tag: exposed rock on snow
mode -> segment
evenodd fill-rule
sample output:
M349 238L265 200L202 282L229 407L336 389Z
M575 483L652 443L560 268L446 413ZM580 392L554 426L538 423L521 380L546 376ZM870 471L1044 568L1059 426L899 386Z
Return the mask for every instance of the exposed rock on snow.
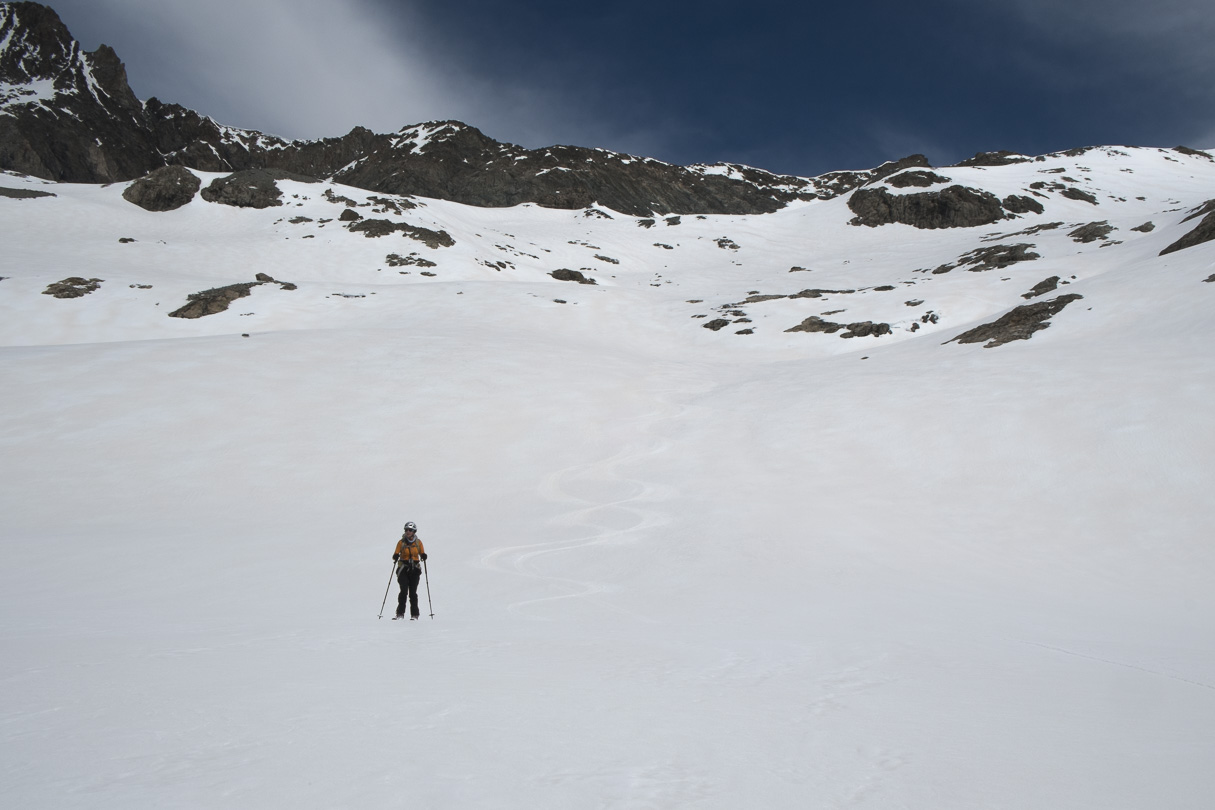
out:
M411 253L407 256L403 257L395 253L387 254L386 262L389 267L413 266L424 267L436 267L436 263L421 257L415 253Z
M846 330L839 336L843 338L850 338L890 334L892 330L890 324L868 321L845 324L827 321L817 316L810 316L797 325L784 331L788 333L799 332L823 332L832 334L841 330Z
M988 235L983 237L982 241L987 242L996 241L1013 237L1034 235L1045 231L1054 230L1064 226L1064 222L1051 222L1034 226L1017 232L1005 234L998 233Z
M925 170L916 170L912 171L906 171L888 178L885 182L890 186L901 189L911 187L926 188L938 184L949 183L950 179Z
M892 194L884 187L862 189L854 192L848 201L848 206L857 215L850 224L874 227L894 223L899 223L922 229L969 227L991 224L1006 217L1005 211L997 197L989 192L957 185L938 191L903 194Z
M201 187L201 180L191 172L180 166L167 166L155 170L133 182L122 194L124 199L146 210L154 212L163 212L177 209L189 203Z
M1072 231L1068 234L1075 242L1082 243L1090 243L1104 238L1116 229L1106 221L1100 222L1091 222Z
M986 341L984 348L993 348L1015 340L1028 340L1034 333L1050 326L1049 319L1060 312L1070 303L1084 297L1078 294L1067 294L1048 301L1018 306L995 321L969 330L946 342L977 343Z
M282 205L281 199L282 193L275 181L280 180L291 180L299 182L314 183L319 182L314 178L285 171L268 169L247 169L215 180L200 192L205 201L237 207L261 209Z
M409 200L401 198L390 198L373 195L369 195L368 200L376 206L376 213L394 213L400 215L406 210L417 209L417 204Z
M351 198L341 195L335 193L332 188L327 188L322 196L331 203L338 204L342 204L352 208L358 205L357 201Z
M16 199L30 199L44 197L56 197L54 193L30 189L19 189L4 187L0 187L0 197Z
M1031 251L1034 245L1026 243L1020 243L1013 245L998 245L979 248L963 256L959 261L961 266L966 266L969 271L976 272L994 269L1001 269L1016 263L1035 260L1040 258L1040 254Z
M1154 230L1156 226L1153 222L1149 221L1133 228L1129 229L1136 232L1148 233Z
M1031 288L1030 292L1023 294L1022 297L1026 299L1031 299L1056 290L1060 281L1060 276L1053 276L1040 282Z
M993 167L1028 162L1033 158L1015 152L1003 150L976 153L976 155L957 164L964 167Z
M252 288L258 286L262 282L249 282L208 289L187 295L189 303L170 313L169 317L189 319L194 319L222 312L227 310L231 302L250 295Z
M857 291L853 289L821 289L816 288L812 289L805 289L788 297L792 299L811 298L820 298L824 295L831 294L851 294Z
M98 289L103 280L98 278L87 279L80 277L70 277L61 281L50 284L42 293L58 298L65 299L82 297Z
M1173 148L1173 151L1190 156L1202 157L1215 162L1215 157L1205 151L1199 150L1180 145Z
M1197 227L1161 251L1161 256L1215 239L1215 200L1210 200L1182 221L1188 221L1202 215L1206 214Z
M932 273L937 275L946 273L958 267L966 267L969 271L978 272L994 269L1001 269L1019 262L1036 260L1041 257L1039 253L1029 252L1035 246L1026 242L1013 245L997 245L975 249L964 255L955 262L942 265L934 269Z
M1005 209L1010 213L1015 214L1023 214L1032 213L1039 214L1044 213L1045 209L1041 203L1031 197L1020 195L1009 195L1003 199L1002 204Z
M1094 205L1099 204L1095 196L1089 193L1073 187L1066 187L1060 193L1063 197L1075 200L1087 202Z
M928 169L933 168L924 154L914 154L897 160L887 162L867 173L852 173L838 172L834 174L838 183L850 174L854 175L852 182L859 186L862 182L875 183L910 168L921 168ZM847 191L832 190L836 192L833 196Z
M367 219L350 223L347 228L354 233L360 233L369 238L376 238L399 232L411 239L422 242L428 247L434 249L453 246L456 241L444 230L436 231L403 223L398 223L385 219Z
M565 268L561 268L548 273L552 278L562 281L573 281L582 284L595 285L598 283L592 278L585 276L582 272Z
M255 282L241 283L214 288L187 295L188 304L170 313L169 317L188 319L194 319L226 311L233 301L249 296L253 288L264 284L277 283L284 290L295 290L297 285L278 281L264 273L258 273Z

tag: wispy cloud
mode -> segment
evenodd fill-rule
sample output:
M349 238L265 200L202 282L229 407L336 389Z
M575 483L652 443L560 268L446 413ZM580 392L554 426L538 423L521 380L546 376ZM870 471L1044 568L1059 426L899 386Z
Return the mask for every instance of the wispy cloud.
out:
M426 120L458 119L483 129L489 136L533 146L572 142L649 153L661 150L667 137L661 123L642 128L621 127L558 81L543 89L514 80L508 71L491 74L470 69L455 32L438 30L411 2L377 3L367 0L212 0L208 3L167 3L160 0L59 0L55 6L73 33L85 40L81 27L97 39L83 42L89 49L102 40L114 46L125 61L135 94L185 104L223 123L292 138L334 137L361 125L381 133Z
M1215 68L1215 50L1209 46L1215 38L1215 18L1209 0L1157 0L1149 4L1136 0L1071 0L1061 3L1056 0L1009 0L1006 9L1023 23L1036 30L1039 35L1062 50L1082 51L1100 47L1116 51L1120 62L1104 64L1114 74L1171 74L1179 78L1203 78L1209 81Z
M474 109L478 88L461 87L461 76L427 49L425 32L405 24L389 29L379 25L359 2L334 3L323 0L211 0L207 4L165 3L154 0L95 0L87 4L91 15L105 14L105 24L92 26L115 31L128 40L119 55L127 61L136 94L143 96L165 93L164 100L181 102L233 125L255 127L293 138L339 135L357 124L384 131L422 120L460 116ZM71 29L74 2L60 3L60 12ZM170 97L169 90L187 94L189 98ZM408 6L398 12L408 16Z

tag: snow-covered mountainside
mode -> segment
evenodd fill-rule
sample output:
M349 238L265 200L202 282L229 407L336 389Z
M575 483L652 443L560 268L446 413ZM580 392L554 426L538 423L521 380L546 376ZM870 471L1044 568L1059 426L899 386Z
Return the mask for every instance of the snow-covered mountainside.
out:
M545 317L580 321L568 313L625 297L638 303L615 317L617 339L637 329L671 331L681 347L746 342L745 351L772 350L798 357L886 349L912 340L935 345L1013 312L1021 319L996 341L1027 339L1068 308L1063 329L1080 335L1113 317L1125 317L1126 303L1103 305L1100 290L1114 279L1158 279L1163 291L1135 301L1162 322L1175 305L1164 296L1170 279L1198 296L1210 255L1204 241L1215 237L1215 161L1206 152L1122 147L1085 149L997 166L907 169L832 200L801 201L767 215L635 217L594 206L572 212L531 205L490 209L425 198L381 195L283 172L253 170L226 175L167 168L130 183L101 186L56 184L10 173L2 181L12 277L6 281L0 334L8 345L61 343L239 333L395 321L401 302L453 294L489 297L498 308L522 294ZM107 268L86 298L67 304L40 294L68 276L98 276L97 264ZM226 306L178 315L192 297L215 288ZM60 318L65 306L82 313L105 308L105 318ZM257 281L258 272L291 286ZM335 309L334 295L353 303Z
M134 100L112 52L81 53L48 8L5 2L0 18L0 450L0 802L6 807L738 807L1206 809L1215 790L1215 701L1214 490L1215 158L1199 149L1100 147L1034 157L993 152L945 169L915 157L862 172L784 179L742 166L679 167L593 150L525 150L488 142L477 171L446 171L485 136L454 122L300 145L224 128L185 109ZM419 622L393 622L392 552L405 520L417 521L429 556ZM377 153L409 182L373 188Z
M0 615L4 615L0 794L10 806L386 806L407 798L426 807L1205 807L1211 795L1215 680L1212 524L1215 246L1210 240L1215 161L1191 150L1099 148L992 166L902 170L842 197L796 201L769 215L636 217L605 209L491 208L377 193L277 172L209 173L172 169L117 185L60 184L8 172L0 177L0 378ZM432 590L420 623L377 621L401 523L420 523Z

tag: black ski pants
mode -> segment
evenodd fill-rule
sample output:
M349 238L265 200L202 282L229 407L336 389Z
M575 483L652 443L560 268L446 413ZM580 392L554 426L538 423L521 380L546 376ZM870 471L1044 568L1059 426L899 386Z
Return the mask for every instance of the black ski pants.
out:
M421 573L420 567L402 566L398 572L398 581L400 588L396 612L398 616L404 615L407 601L411 603L410 608L411 617L416 618L420 616L418 589Z

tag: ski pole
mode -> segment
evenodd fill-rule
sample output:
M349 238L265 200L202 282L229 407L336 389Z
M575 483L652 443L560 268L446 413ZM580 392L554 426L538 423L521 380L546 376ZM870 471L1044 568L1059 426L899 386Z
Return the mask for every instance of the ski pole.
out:
M433 606L430 595L427 564L425 560L422 561L424 571L428 601L428 605L430 612L429 614L433 621L434 614L433 611Z
M395 572L396 565L395 560L392 568L390 571L390 575L381 608L378 618L382 620L383 611L386 601L388 593L391 587L392 579Z

